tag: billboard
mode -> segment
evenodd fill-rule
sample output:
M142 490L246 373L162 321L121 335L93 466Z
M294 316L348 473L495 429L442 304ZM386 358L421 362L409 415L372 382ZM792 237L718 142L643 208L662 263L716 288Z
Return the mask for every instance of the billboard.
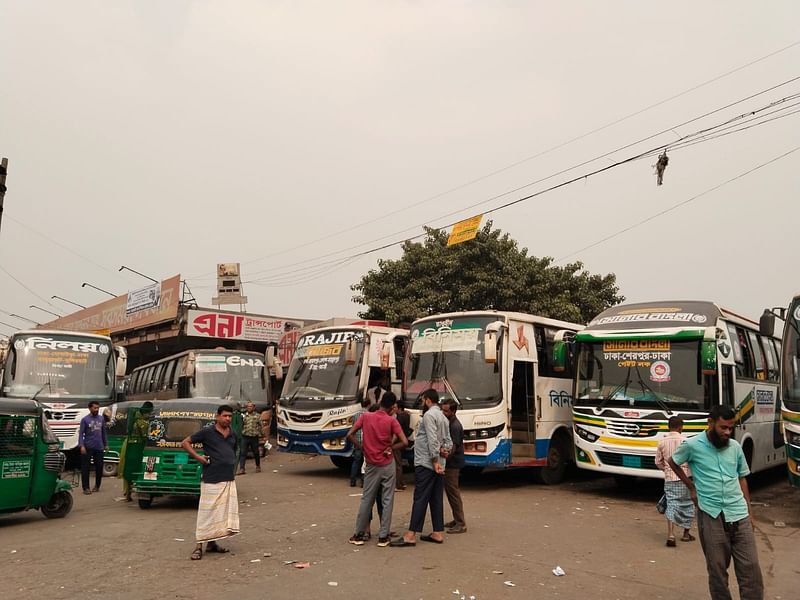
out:
M231 339L272 343L278 344L285 333L304 327L302 321L245 314L206 310L188 310L187 336Z
M160 295L157 303L148 308L142 308L129 313L129 295L125 294L41 325L40 328L91 332L103 330L110 334L145 327L153 324L176 319L180 298L180 274L160 282Z

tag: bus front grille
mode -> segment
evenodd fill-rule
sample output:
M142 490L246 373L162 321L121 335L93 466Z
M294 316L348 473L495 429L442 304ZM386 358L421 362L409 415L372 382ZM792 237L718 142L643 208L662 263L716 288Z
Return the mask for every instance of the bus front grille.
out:
M599 451L596 453L602 463L609 466L628 467L638 466L638 468L656 470L659 468L655 465L655 458L652 456L630 455L621 453L615 453Z

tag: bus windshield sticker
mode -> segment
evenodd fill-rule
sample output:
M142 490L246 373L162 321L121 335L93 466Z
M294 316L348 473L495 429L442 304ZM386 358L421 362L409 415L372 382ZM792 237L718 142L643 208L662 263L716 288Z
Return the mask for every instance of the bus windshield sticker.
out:
M421 331L417 329L412 332L412 352L418 354L424 353L466 351L477 351L481 328L459 329L441 328L437 329L427 328Z
M664 361L660 360L652 363L650 367L650 380L657 383L662 383L669 382L671 379L670 373L671 369L669 364Z
M654 340L630 340L608 341L603 341L603 352L628 352L632 351L647 352L669 352L671 349L671 341L667 339L658 339Z
M211 355L198 355L196 363L196 370L199 372L227 372L227 364L225 356Z

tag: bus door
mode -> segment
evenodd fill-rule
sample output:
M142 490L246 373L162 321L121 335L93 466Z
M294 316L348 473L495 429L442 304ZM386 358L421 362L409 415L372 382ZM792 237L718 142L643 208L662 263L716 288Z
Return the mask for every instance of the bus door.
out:
M512 435L512 460L536 458L535 443L536 419L535 396L535 383L534 379L535 363L531 361L513 360L513 367L511 393L511 408L510 412Z

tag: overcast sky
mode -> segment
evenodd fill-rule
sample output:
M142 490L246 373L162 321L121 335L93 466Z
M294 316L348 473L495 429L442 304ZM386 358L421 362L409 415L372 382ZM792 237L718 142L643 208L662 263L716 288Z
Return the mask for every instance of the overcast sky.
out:
M800 41L800 2L490 2L317 2L95 1L48 2L0 0L0 156L9 157L8 189L0 238L0 266L23 282L30 292L0 271L0 309L47 321L48 315L27 307L59 295L88 306L106 297L80 285L85 281L120 294L147 281L116 270L124 264L157 278L181 273L202 305L210 306L216 262L242 262L246 293L251 312L302 318L356 315L350 287L381 258L396 258L400 250L390 248L350 262L297 271L353 254L342 250L362 244L364 249L421 232L420 224L441 225L476 213L800 92L800 80L575 170L471 209L465 208L679 124L800 75L800 44L548 154L524 160ZM785 305L800 286L797 280L800 151L575 256L592 272L616 272L622 293L631 301L691 298L714 300L755 319L764 306ZM637 161L492 214L488 217L536 256L563 257L800 146L800 113L738 133L672 152L662 187L656 187L652 157ZM23 324L0 313L0 321ZM70 307L52 299L61 313Z

